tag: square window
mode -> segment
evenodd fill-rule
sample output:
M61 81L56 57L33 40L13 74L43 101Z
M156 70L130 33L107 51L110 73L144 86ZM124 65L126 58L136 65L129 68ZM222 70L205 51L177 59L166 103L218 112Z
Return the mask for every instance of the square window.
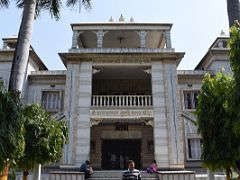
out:
M191 159L200 160L201 158L201 142L200 138L198 139L199 138L194 138L192 139L188 139L188 155L189 159Z
M53 112L59 112L61 109L60 92L61 91L43 91L42 94L42 105L46 111Z

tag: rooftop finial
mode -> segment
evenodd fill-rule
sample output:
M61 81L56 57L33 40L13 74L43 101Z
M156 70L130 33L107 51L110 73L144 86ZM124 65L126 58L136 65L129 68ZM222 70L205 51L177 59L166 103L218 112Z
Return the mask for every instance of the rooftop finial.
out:
M119 22L124 22L124 18L122 14L121 15L119 19Z
M221 36L225 36L226 35L224 31L222 29L220 35Z
M112 17L112 15L109 20L109 22L113 22L114 21Z
M134 22L134 20L132 16L130 19L130 22Z

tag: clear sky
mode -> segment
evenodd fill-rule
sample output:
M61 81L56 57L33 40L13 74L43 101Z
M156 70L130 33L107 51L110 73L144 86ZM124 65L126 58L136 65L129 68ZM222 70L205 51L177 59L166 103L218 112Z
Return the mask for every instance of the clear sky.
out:
M176 51L186 53L178 69L194 69L198 63L205 54L212 43L220 35L221 29L228 35L228 24L226 4L226 0L92 0L92 9L87 11L82 8L77 7L71 10L63 5L61 13L61 19L57 21L51 18L47 12L43 12L40 17L35 21L32 39L32 45L47 67L52 70L65 69L58 55L59 52L67 52L71 46L72 34L70 23L87 22L108 22L111 15L116 22L122 13L125 18L125 21L129 21L132 16L135 22L148 22L169 23L173 23L173 27L171 32L172 44ZM13 0L9 0L12 4L9 9L0 9L0 38L8 37L12 35L17 35L21 19L21 11L16 8ZM2 41L0 45L2 46Z

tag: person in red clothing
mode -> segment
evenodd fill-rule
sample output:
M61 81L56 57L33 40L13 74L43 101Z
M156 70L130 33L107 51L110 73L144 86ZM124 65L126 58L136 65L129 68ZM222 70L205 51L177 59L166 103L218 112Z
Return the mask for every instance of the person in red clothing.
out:
M149 168L147 168L147 172L149 173L153 173L157 172L157 165L156 160L153 160L153 161Z

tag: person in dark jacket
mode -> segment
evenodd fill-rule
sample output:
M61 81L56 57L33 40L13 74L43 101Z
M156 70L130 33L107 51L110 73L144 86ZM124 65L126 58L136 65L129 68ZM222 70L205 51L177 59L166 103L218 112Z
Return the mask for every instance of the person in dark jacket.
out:
M80 172L84 172L85 176L85 179L91 178L90 177L93 173L93 171L89 161L87 159L80 167Z

